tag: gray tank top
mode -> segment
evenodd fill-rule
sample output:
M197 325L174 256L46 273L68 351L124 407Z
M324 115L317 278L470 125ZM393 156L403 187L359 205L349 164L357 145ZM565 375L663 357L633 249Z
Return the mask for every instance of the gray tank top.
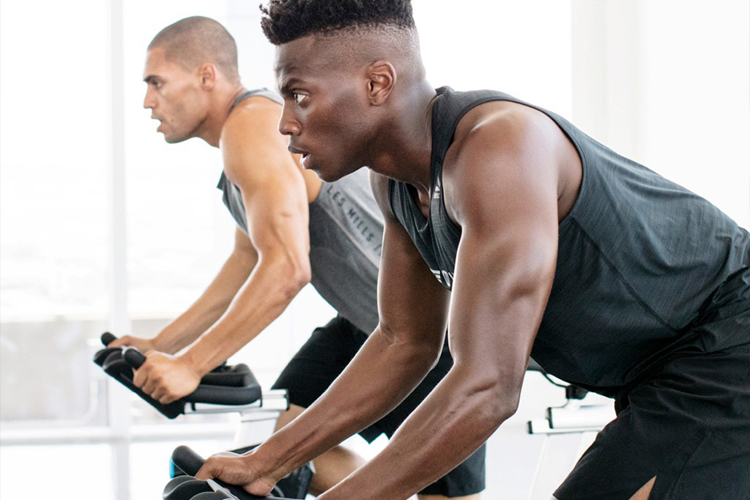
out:
M309 206L310 256L312 276L311 283L322 297L341 315L369 336L378 324L377 301L377 277L382 245L383 223L381 214L372 195L366 168L360 170L337 181L323 184L318 197ZM223 201L241 229L248 234L245 209L240 189L222 173L217 187L223 191ZM236 99L233 108L243 100L253 96L263 96L278 103L282 102L278 95L265 89L246 92Z
M440 88L433 107L432 124L431 202L429 218L423 217L404 182L389 182L391 207L438 280L448 289L452 285L461 230L448 216L443 201L442 164L459 120L474 107L490 101L504 100L530 106L546 114L560 127L577 149L583 165L583 180L575 206L560 224L557 268L551 293L531 354L547 371L570 382L610 396L619 387L628 384L677 350L689 348L711 351L750 341L750 328L717 338L698 326L734 314L748 314L750 299L750 234L709 202L638 164L619 155L592 139L560 116L496 91L455 92L449 88Z

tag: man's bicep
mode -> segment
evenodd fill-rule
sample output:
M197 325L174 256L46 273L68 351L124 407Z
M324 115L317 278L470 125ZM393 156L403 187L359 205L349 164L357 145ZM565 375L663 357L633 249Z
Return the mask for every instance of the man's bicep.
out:
M249 240L261 255L271 246L280 245L288 251L295 250L309 252L309 216L304 183L299 175L277 173L269 177L265 176L252 183L247 182L239 186L243 193Z
M496 378L514 385L520 383L550 293L556 265L558 229L556 185L553 169L554 156L527 147L523 141L517 140L521 147L509 147L496 151L479 136L480 144L468 143L446 188L452 196L451 205L463 232L457 252L450 325L452 351L458 365L467 360L488 367ZM465 165L471 165L471 174L461 175L469 170Z
M447 307L450 295L436 280L406 232L396 221L386 219L382 257L378 285L378 303L381 330L406 341L442 342L447 323Z
M260 116L251 124L238 123L225 139L223 150L226 174L240 189L244 205L249 238L255 248L261 253L271 245L291 243L290 250L299 247L299 251L306 251L308 228L307 195L304 181L294 160L276 131L273 116Z

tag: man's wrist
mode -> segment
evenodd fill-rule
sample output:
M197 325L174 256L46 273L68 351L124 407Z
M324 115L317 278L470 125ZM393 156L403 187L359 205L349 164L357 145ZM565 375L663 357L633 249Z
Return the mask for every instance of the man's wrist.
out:
M291 457L291 450L285 452L283 443L285 442L283 428L253 450L246 459L256 464L264 464L260 472L260 476L266 478L266 480L275 484L297 468L290 465Z
M153 338L149 341L152 349L159 352L168 352L162 344L160 340L160 336L158 334L157 336Z
M201 378L209 372L210 372L212 368L205 368L205 363L201 363L202 360L201 357L194 352L194 349L189 349L177 357L177 359L193 372L200 378Z
M170 332L168 327L164 330L163 330L150 341L153 349L168 354L175 354L179 349L178 345L180 337L176 332Z

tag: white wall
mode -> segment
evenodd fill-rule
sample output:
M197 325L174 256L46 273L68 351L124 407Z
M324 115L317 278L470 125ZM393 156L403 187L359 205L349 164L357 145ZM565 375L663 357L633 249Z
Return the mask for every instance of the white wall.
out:
M573 120L584 130L609 146L707 198L746 228L750 226L750 36L749 29L750 3L731 0L705 1L647 0L573 0Z
M92 346L67 357L67 350L95 335L113 314L108 295L117 290L128 300L118 306L145 336L190 304L231 249L232 224L214 188L221 166L216 151L199 141L167 146L140 105L145 88L141 80L143 54L150 39L160 28L187 15L204 14L225 23L238 40L242 78L248 87L273 86L272 50L259 31L257 4L243 0L129 0L123 3L122 106L122 186L109 185L114 161L108 148L111 63L107 3L89 0L19 2L0 0L0 178L0 286L3 408L33 412L41 422L3 420L3 430L57 430L69 440L93 426L109 425L99 400L83 390L69 401L41 388L9 401L6 381L17 380L25 360L41 350L17 340L24 330L54 361L34 372L50 374L59 386L79 387L82 379L103 390L96 397L107 397L91 368L79 369L79 356L89 357ZM560 113L604 143L707 197L746 227L750 226L750 4L733 0L524 0L413 1L429 79L436 86L449 84L458 90L493 87ZM545 448L566 468L582 444L570 439L549 440L524 434L526 420L541 416L546 406L562 403L559 391L534 374L528 376L519 413L490 440L487 498L545 498L562 476L559 467L541 479L533 493L530 486ZM267 385L313 326L326 320L332 310L308 288L273 327L236 358L250 362ZM111 453L110 444L50 449L14 447L2 445L0 497L16 497L33 477L22 474L52 467L59 456L77 456L108 485L125 472L111 470L124 456ZM174 442L133 445L130 486L135 499L163 485L160 457ZM110 228L125 239L122 267L128 281L107 285ZM125 224L113 226L109 204L119 188ZM70 491L70 498L116 498L113 491ZM132 425L159 421L138 406ZM48 413L66 415L66 422L50 420ZM88 418L94 416L73 429L71 420ZM574 450L563 461L561 449Z

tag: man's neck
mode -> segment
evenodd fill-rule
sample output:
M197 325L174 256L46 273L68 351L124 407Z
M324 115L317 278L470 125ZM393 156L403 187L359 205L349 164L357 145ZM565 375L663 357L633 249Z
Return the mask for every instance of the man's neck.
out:
M214 97L211 104L210 110L204 122L201 127L201 131L196 135L214 147L220 147L220 141L223 128L232 109L233 104L237 98L246 91L243 85L238 82L237 84L221 89L214 93Z
M391 104L392 113L384 125L373 150L374 157L368 166L375 172L405 183L411 184L421 191L429 191L432 136L432 106L436 93L428 82L424 81L419 85L408 90Z

